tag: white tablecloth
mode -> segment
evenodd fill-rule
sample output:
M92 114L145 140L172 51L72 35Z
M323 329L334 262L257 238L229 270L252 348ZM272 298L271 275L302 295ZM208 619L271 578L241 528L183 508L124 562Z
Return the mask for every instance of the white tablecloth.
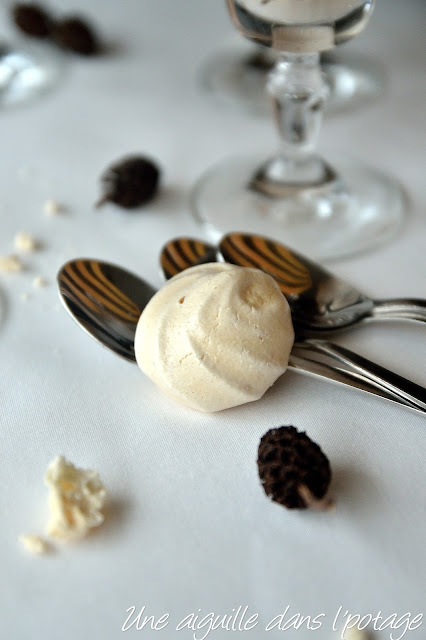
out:
M20 274L0 275L0 514L0 635L9 640L114 640L122 636L128 608L146 606L145 615L170 616L163 630L129 628L127 635L150 638L202 638L207 630L175 629L186 615L231 615L248 606L247 615L260 615L254 629L236 633L237 637L330 640L334 616L343 608L336 626L341 629L344 613L415 615L424 612L425 556L425 418L417 412L339 385L289 372L259 402L212 416L192 412L169 401L138 369L98 346L75 325L59 304L54 275L67 258L90 255L124 265L160 287L158 252L173 235L201 235L189 213L188 195L199 174L223 157L275 145L275 133L270 121L223 107L202 92L196 76L203 60L234 37L222 2L184 0L63 2L58 7L88 14L111 45L110 55L91 59L71 58L66 61L62 81L50 94L27 107L0 113L0 254L12 253L15 232L30 231L43 244L39 251L25 258L27 269ZM410 198L410 213L403 231L392 243L366 255L332 265L336 272L376 297L405 296L426 297L426 243L424 165L425 136L424 3L381 0L366 33L347 47L382 62L389 82L382 98L356 111L326 119L321 136L321 151L342 147L395 175L404 185ZM267 500L259 484L256 465L257 445L265 430L283 424L293 424L317 441L329 456L334 472L332 492L337 501L336 514L291 513ZM43 473L55 454L63 454L79 466L98 469L111 498L104 526L82 543L63 547L45 557L32 557L16 542L20 533L43 533L48 513ZM424 326L404 324L369 325L340 336L335 340L426 386L426 336ZM128 214L110 205L96 212L92 207L99 194L99 175L110 162L134 150L156 157L164 171L161 196L142 211ZM322 616L319 629L265 630L268 622L291 606L286 615ZM52 197L67 206L67 212L50 219L43 214L43 202ZM46 289L34 289L31 282L38 274L49 280ZM425 624L403 636L413 640L425 637ZM208 638L227 638L233 631L215 630ZM389 638L390 628L372 637ZM12 36L12 30L5 24L2 32Z

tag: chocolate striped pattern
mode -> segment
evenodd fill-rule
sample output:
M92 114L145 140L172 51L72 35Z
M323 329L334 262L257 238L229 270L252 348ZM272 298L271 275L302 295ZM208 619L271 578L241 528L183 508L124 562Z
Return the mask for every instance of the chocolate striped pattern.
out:
M69 262L61 270L61 294L82 308L91 311L98 316L104 314L104 310L119 321L131 324L136 324L141 314L141 310L136 303L126 296L121 289L114 284L108 274L104 273L100 264L96 261L82 259ZM109 268L105 264L104 269Z
M183 237L171 240L164 246L161 252L160 261L161 267L164 274L167 280L188 268L200 264L216 261L216 249L214 246L199 240Z
M232 233L225 236L221 241L219 246L221 254L226 261L241 266L251 267L260 269L272 276L277 282L284 295L295 295L300 294L310 289L312 285L311 277L308 269L291 250L272 240L261 236L238 233Z

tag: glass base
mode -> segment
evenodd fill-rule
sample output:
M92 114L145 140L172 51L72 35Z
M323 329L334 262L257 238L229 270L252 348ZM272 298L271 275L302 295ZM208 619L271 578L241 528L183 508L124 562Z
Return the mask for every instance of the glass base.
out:
M255 233L270 237L285 244L314 259L329 260L351 256L374 248L383 243L390 241L402 225L406 205L405 195L397 182L375 169L346 158L339 158L331 165L337 167L339 178L324 187L298 190L289 187L287 197L270 197L253 188L253 178L266 159L257 156L249 158L235 158L227 160L211 170L200 179L192 194L192 211L197 222L201 224L212 241L216 242L225 234L233 231Z
M201 70L200 76L203 87L221 101L259 115L269 115L271 110L269 100L265 90L266 76L271 69L275 59L274 53L268 48L244 44L243 46L235 47L214 56L205 63ZM343 52L339 49L321 55L321 64L330 92L325 108L328 113L336 113L361 106L382 94L385 86L384 71L372 60L354 53Z
M13 108L30 102L49 91L57 82L62 75L64 65L61 54L51 51L47 45L25 44L21 45L10 46L6 44L0 44L0 109Z

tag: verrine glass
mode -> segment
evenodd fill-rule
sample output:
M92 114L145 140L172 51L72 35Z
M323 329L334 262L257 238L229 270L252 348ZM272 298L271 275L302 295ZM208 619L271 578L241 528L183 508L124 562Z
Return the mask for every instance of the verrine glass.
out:
M366 25L373 9L374 0L228 0L227 5L235 26L246 38L275 50L279 57L268 77L267 90L272 101L274 117L281 137L280 149L275 154L249 158L241 157L225 161L201 178L193 193L194 215L214 239L232 230L267 234L317 258L336 258L363 251L391 238L400 224L403 216L404 198L399 185L379 171L344 157L327 161L316 154L315 150L328 90L320 66L320 54L358 35Z

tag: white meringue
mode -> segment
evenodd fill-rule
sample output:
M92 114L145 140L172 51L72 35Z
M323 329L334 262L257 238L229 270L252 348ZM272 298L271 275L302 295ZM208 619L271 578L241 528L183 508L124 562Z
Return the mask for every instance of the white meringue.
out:
M150 301L141 315L136 331L135 352L138 365L159 387L180 403L201 411L215 412L259 399L286 369L294 338L294 334L289 306L273 278L259 270L220 263L212 263L189 268L171 279Z

